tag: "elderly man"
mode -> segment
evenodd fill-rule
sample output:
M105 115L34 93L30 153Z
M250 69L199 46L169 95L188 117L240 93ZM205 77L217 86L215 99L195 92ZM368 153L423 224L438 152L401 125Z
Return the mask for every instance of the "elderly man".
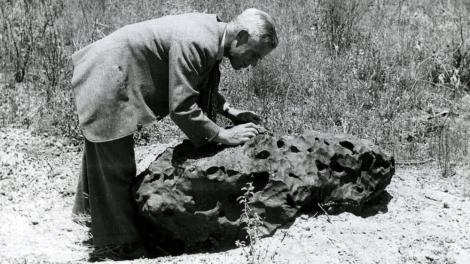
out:
M251 111L241 111L231 107L217 91L220 76L219 63L226 56L234 69L239 69L254 65L276 47L278 42L272 18L264 12L256 9L247 9L229 23L223 23L213 14L188 14L164 17L126 26L75 53L72 57L74 68L72 84L74 90L79 120L85 139L85 147L80 178L73 211L75 215L86 213L91 215L91 229L95 250L90 257L95 260L106 258L115 259L128 259L149 256L149 252L142 244L137 225L137 210L130 191L136 172L134 153L133 133L168 114L196 147L212 142L229 145L242 144L257 134L259 117ZM239 125L227 129L218 126L215 122L216 113L223 114Z

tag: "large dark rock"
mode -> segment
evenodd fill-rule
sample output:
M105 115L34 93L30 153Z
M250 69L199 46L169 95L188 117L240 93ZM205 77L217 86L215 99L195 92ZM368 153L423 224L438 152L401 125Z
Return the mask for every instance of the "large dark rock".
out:
M251 206L264 221L260 229L263 235L271 234L279 227L293 221L298 214L319 210L318 203L324 208L334 208L342 210L360 210L366 202L381 194L389 183L394 172L394 159L369 142L349 136L336 136L314 132L310 132L299 136L287 136L279 138L264 134L258 136L243 146L230 148L213 145L196 151L187 141L173 148L169 148L159 156L139 178L134 190L135 196L141 215L148 222L147 231L151 233L156 244L173 254L187 252L220 250L234 245L234 241L246 237L240 219L242 206L236 200L245 193L241 190L248 182L253 182L254 194L250 199Z

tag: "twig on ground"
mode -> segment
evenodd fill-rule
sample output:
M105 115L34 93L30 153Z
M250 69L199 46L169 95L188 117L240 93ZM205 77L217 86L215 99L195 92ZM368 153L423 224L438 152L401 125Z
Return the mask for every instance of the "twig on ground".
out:
M53 168L49 161L50 160L45 159L46 162L50 169L49 173L50 172L53 171Z
M438 199L434 198L427 195L424 195L424 197L430 200L437 201L438 202L442 202Z
M331 224L332 223L328 213L322 206L319 202L318 205L323 212L324 212L327 217L327 221Z

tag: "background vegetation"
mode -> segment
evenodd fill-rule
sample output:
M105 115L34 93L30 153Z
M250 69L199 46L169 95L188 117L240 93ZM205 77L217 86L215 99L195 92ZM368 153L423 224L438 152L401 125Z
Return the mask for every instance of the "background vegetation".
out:
M469 21L470 1L426 0L403 1L377 0L297 0L293 1L271 0L239 0L235 1L197 0L166 1L162 0L116 1L102 0L0 0L0 126L24 126L40 132L59 133L72 138L80 138L70 85L72 70L70 56L73 52L127 24L171 14L195 11L219 14L223 20L228 20L248 7L257 7L271 14L276 20L280 42L279 47L255 68L236 72L226 63L223 69L221 88L233 105L258 111L265 120L265 126L276 133L299 133L308 129L352 134L369 139L394 153L398 160L425 160L431 158L439 160L443 174L449 174L451 164L467 157L470 150L470 82ZM138 136L143 141L162 140L169 131L178 130L166 119Z

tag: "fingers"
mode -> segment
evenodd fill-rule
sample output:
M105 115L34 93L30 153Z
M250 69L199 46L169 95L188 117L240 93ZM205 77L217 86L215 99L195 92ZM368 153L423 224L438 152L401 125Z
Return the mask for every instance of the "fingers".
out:
M247 137L243 137L242 139L241 137L240 143L244 143L250 140L252 138Z
M257 128L249 127L248 128L244 128L243 131L246 132L250 132L256 135L256 134L260 133L259 132Z
M259 133L263 133L267 131L263 126L252 123L246 123L239 126L244 126L246 128L253 128L257 130L257 134Z
M258 126L255 124L251 122L250 123L246 123L239 125L245 128L253 128L257 130Z
M258 133L256 132L250 131L246 131L240 135L243 137L246 137L251 138L255 137Z
M227 140L223 141L225 143L223 144L234 145L242 144L250 140L258 135L262 127L252 123L247 123L239 125L238 125L227 130L228 134L226 137ZM223 136L226 134L222 135Z

